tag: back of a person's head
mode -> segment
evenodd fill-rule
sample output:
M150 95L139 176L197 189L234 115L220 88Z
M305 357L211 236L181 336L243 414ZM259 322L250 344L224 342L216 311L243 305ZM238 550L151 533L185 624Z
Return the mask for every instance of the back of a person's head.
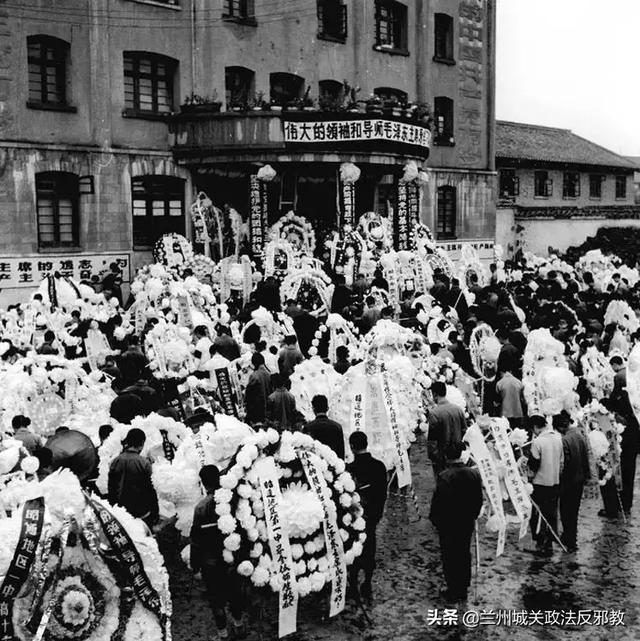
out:
M442 398L446 397L447 392L445 383L441 381L436 381L432 383L431 387L432 395Z
M205 325L199 325L195 327L194 331L194 335L203 337L207 335L207 329Z
M128 339L128 345L131 346L137 346L139 343L139 339L137 335L135 334L131 334Z
M104 424L99 427L99 430L98 435L101 440L104 440L109 437L109 436L113 431L113 427L109 424Z
M501 340L505 340L509 338L509 334L508 330L504 327L500 327L496 332L496 337Z
M542 428L546 426L547 422L545 417L541 415L531 415L529 418L529 425L533 428Z
M42 447L37 450L36 455L38 459L39 463L39 469L45 468L51 465L53 460L53 455L52 450L46 447Z
M264 357L260 353L256 352L255 351L252 355L251 360L253 367L257 369L258 368L265 363Z
M457 342L458 338L458 333L455 331L450 331L448 335L448 340L452 343Z
M279 373L276 373L271 375L271 383L273 388L278 388L282 386L283 385L284 379Z
M294 345L297 343L297 339L295 335L290 335L286 336L284 341L286 346L287 345Z
M218 468L214 465L205 465L200 469L199 476L204 487L209 490L215 490L219 488L220 482L220 473Z
M622 357L618 355L614 355L610 360L610 364L613 366L622 366L624 363Z
M139 408L141 407L142 402L139 396L130 392L120 394L113 400L110 407L110 416L115 420L121 423L128 424L138 415Z
M256 343L256 347L255 348L257 352L261 352L265 350L266 350L267 344L266 346L266 341L262 340L261 340Z
M340 274L335 277L335 283L338 285L345 285L346 281L345 276L341 274Z
M375 298L371 296L367 296L365 300L366 304L370 307L374 305L375 305Z
M212 343L209 348L209 352L210 356L213 356L219 352L218 346Z
M341 360L345 360L348 358L349 354L349 349L344 345L339 345L336 350L336 354L337 358Z
M146 440L146 436L143 430L136 428L131 428L127 434L123 443L126 447L142 448Z
M29 418L23 415L15 415L12 419L12 428L15 430L19 429L23 427L27 427L31 422Z
M326 396L322 395L315 395L312 400L312 406L313 410L316 414L325 413L328 411L328 401Z
M364 432L360 431L355 431L350 434L349 439L349 443L352 451L354 452L366 450L368 446L368 437Z
M53 342L55 339L55 333L51 330L47 330L44 334L44 341L47 342Z
M452 461L460 459L461 455L465 448L464 443L460 442L454 442L448 444L445 448L444 452L446 459Z

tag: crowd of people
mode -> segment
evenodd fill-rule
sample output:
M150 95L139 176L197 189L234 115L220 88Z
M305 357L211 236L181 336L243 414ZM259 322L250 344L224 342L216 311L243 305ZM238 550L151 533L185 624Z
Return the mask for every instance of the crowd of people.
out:
M532 553L544 558L552 554L555 543L571 554L579 546L578 518L583 491L592 476L588 442L570 413L564 410L548 417L527 408L523 379L523 361L529 331L545 327L562 343L568 368L579 380L577 391L581 406L599 400L624 426L620 459L621 488L616 487L615 475L602 486L602 518L631 514L640 429L626 386L626 359L639 334L605 320L610 301L626 301L633 310L640 310L640 280L632 284L616 271L603 290L588 270L552 268L521 256L519 260L491 266L486 282L473 272L466 281L436 268L430 292L404 291L399 312L370 292L390 289L380 269L369 279L358 273L350 287L342 274L332 274L335 287L330 312L342 315L366 336L380 320L395 320L427 339L427 323L436 318L447 337L440 342L428 341L432 354L444 362L453 362L481 385L471 348L474 329L487 324L501 344L499 354L489 375L482 374L482 414L506 418L512 429L527 430L527 443L516 449L521 466L533 486ZM218 383L216 372L227 368L249 348L251 369L242 400L244 421L256 430L268 427L303 432L331 448L348 466L365 510L366 546L350 570L350 590L359 597L372 598L376 551L376 528L383 515L388 489L393 483L392 472L369 453L367 433L355 430L346 440L342 425L330 418L328 398L320 393L311 399L315 419L306 421L291 391L291 376L308 357L320 322L318 315L293 298L281 303L278 279L269 278L259 284L245 305L229 304L229 320L216 326L197 325L191 330L195 377L208 380L215 393ZM455 603L466 600L471 579L471 538L484 502L481 475L465 454L465 431L474 417L448 398L446 384L434 380L429 391L427 444L435 481L429 516L439 535L445 583L444 598ZM116 395L111 404L111 419L126 426L137 417L155 413L181 419L175 403L177 384L153 376L142 337L135 333L122 338L117 331L129 302L123 300L117 265L101 283L107 296L116 298L119 312L100 325L112 351L99 366ZM225 606L229 603L235 632L242 634L243 591L237 576L223 560L223 547L213 497L224 471L207 464L199 472L205 495L196 507L191 532L191 569L202 577L220 636L228 634ZM151 477L151 464L141 455L146 434L132 427L122 444L122 452L110 464L107 495L110 503L120 505L153 528L158 528L158 501ZM246 332L244 346L230 331L231 322L247 323L258 307L289 316L295 334L286 335L278 348L269 347L259 332ZM607 358L616 376L609 396L595 399L583 376L581 357L593 346ZM40 461L40 478L51 469L51 452L31 428L29 416L15 415L6 431ZM45 330L37 354L83 358L82 344L71 350L57 342L55 331ZM85 337L92 322L71 309L64 328L72 336ZM339 346L331 366L341 376L356 364L346 346ZM5 339L2 360L9 362L30 351ZM201 409L185 420L194 432L213 415ZM96 453L113 428L106 424L100 427ZM45 309L42 294L35 294L30 303ZM221 399L214 394L215 409L221 411ZM89 474L87 485L97 491Z

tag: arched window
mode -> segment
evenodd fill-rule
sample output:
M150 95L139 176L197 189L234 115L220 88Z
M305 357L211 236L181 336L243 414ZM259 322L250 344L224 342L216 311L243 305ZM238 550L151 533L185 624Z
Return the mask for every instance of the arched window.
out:
M453 18L449 15L441 13L436 13L434 24L434 59L439 62L454 62L453 41L454 43L453 32Z
M374 89L374 94L384 101L391 100L395 100L401 104L406 104L408 96L406 92L395 88L389 87L378 87Z
M270 73L270 99L277 104L282 105L289 103L302 98L304 91L304 79L294 74L286 73Z
M36 35L27 37L28 59L28 106L47 106L62 107L67 106L67 64L69 52L69 43L53 37L42 35Z
M321 107L328 107L332 106L337 107L343 101L344 95L344 86L341 82L329 79L319 81L319 102Z
M76 174L65 172L43 172L35 174L38 240L39 248L52 247L70 247L79 245L79 178Z
M250 69L239 66L231 66L225 68L225 97L227 110L234 106L246 106L254 92L254 83L255 73Z
M132 178L133 247L144 246L152 246L160 236L166 233L177 233L184 234L185 230L184 203L184 180L173 176L157 175L149 175Z
M457 194L456 188L452 186L442 186L437 188L437 211L436 230L438 239L450 239L456 237Z
M123 53L124 67L125 107L132 115L136 113L154 113L158 114L169 113L174 110L174 85L178 64L177 60L155 53L136 51L128 51Z
M434 103L434 110L435 132L434 141L436 145L449 146L454 145L454 102L451 98L440 96L435 98Z

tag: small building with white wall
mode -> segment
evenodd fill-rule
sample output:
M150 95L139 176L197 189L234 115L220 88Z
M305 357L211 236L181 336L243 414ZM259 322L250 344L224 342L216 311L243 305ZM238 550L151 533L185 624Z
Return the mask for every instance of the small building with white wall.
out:
M496 124L496 167L499 173L499 186L496 222L496 242L504 247L506 255L510 256L521 250L547 256L550 247L563 253L569 247L579 245L603 227L640 227L640 205L635 202L634 172L638 164L577 135L569 130L499 120Z

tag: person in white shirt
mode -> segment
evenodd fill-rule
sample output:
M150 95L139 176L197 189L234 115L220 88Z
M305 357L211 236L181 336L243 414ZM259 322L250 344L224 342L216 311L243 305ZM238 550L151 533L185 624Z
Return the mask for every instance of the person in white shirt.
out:
M540 517L535 507L531 519L532 537L536 542L536 549L531 551L540 556L551 556L553 537L549 525L557 533L558 502L559 498L560 478L564 463L564 451L561 435L553 429L543 416L536 415L531 417L531 423L536 436L531 445L531 451L529 459L529 466L535 473L532 483L533 487L532 500L538 507L543 518L538 532L538 521Z
M210 357L210 349L212 342L209 337L207 328L203 325L200 325L195 328L193 333L195 342L194 355L197 364L195 369L199 372L206 373L207 371L206 365Z
M256 345L256 352L260 353L265 360L265 365L268 371L272 374L280 373L279 372L277 351L276 349L276 353L271 352L267 347L266 341L259 341Z
M209 372L209 377L212 388L216 390L218 386L215 370L228 368L230 361L219 353L217 346L215 344L211 344L209 351L209 359L204 366L205 370Z

